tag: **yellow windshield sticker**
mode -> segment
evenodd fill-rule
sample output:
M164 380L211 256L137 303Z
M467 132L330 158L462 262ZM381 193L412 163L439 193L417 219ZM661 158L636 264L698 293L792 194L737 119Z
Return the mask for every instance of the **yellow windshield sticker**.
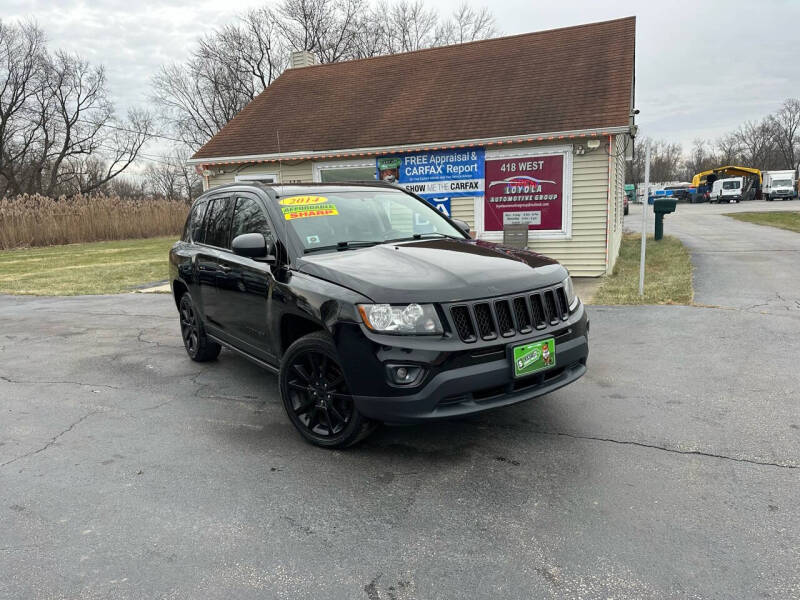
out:
M306 195L302 196L296 196L290 197L280 200L279 204L286 206L290 206L307 205L325 203L328 201L327 197L310 195Z
M314 204L310 206L285 206L281 207L282 212L286 220L291 220L310 217L331 216L339 214L336 205L331 203L325 204Z

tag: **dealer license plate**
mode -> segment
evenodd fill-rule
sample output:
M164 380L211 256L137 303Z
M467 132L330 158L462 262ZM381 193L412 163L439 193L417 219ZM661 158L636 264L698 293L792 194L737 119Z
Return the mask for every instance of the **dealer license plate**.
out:
M513 351L514 377L520 377L532 374L555 366L556 362L554 338L550 338L514 347Z

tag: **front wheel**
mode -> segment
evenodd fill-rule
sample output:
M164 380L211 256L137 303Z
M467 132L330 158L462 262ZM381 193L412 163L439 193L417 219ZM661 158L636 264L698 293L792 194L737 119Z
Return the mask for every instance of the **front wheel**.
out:
M357 443L373 431L377 424L363 417L356 408L345 379L334 344L325 332L316 332L298 339L287 350L281 363L279 377L281 396L289 419L301 435L312 444L327 448L343 448Z

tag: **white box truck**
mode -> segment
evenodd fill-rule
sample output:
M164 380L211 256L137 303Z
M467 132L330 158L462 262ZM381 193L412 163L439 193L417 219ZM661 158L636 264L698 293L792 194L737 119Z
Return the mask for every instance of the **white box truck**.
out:
M762 193L764 198L768 201L779 199L793 199L797 194L795 183L795 172L792 170L782 170L780 171L766 171L762 172Z

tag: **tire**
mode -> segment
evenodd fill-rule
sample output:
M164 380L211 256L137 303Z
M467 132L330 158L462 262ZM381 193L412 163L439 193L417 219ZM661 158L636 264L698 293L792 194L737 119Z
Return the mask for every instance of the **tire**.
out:
M186 352L193 361L204 362L215 360L221 351L221 346L208 337L201 319L198 314L194 303L189 293L185 291L179 302L179 313L181 332Z
M362 416L356 408L343 375L335 345L326 332L315 332L296 340L286 351L280 364L279 381L282 400L289 419L304 439L314 445L330 449L350 447L362 440L376 428L377 423Z
M765 199L766 199L766 201L770 202L772 201L772 197L769 195L767 195Z

